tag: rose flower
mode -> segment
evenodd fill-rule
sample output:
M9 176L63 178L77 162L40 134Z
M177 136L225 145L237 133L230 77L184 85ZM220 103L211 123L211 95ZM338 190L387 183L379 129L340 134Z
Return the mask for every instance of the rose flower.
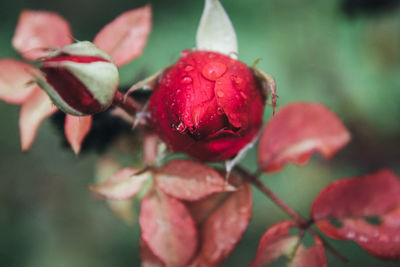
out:
M245 64L226 55L217 52L184 50L181 54L181 58L163 75L150 99L149 106L152 124L156 131L172 150L178 152L184 152L203 161L218 161L227 159L235 155L247 144L255 138L262 124L262 117L264 109L265 98L261 91L261 84L250 69Z

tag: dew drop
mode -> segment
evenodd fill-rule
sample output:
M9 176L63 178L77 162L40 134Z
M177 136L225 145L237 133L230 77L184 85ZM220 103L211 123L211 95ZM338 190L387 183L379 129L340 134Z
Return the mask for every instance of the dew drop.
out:
M219 78L226 72L227 68L227 67L225 64L215 61L211 62L209 62L209 63L205 65L202 71L202 74L205 78L213 81Z
M364 242L368 242L369 239L367 239L369 238L363 235L361 235L362 236L359 236L358 240L360 241L358 242L366 243Z
M188 72L193 70L195 68L191 65L187 65L184 67L184 71Z
M220 107L217 108L217 113L218 115L222 115L224 113L222 108Z
M181 83L184 84L189 84L193 82L191 81L193 81L191 77L186 75L187 76L185 76L181 79Z
M181 93L181 89L179 87L176 91L176 94L180 94Z
M355 232L349 231L351 232L348 232L346 236L348 239L352 239L356 236Z
M240 85L243 81L244 80L240 77L236 76L232 76L232 80L235 84Z
M245 93L241 91L240 93L241 97L245 100L248 98L246 94Z
M187 126L181 121L180 120L178 124L175 128L179 133L184 134L186 132L187 128Z
M184 51L183 49L180 55L181 57L185 57L191 53L192 51L189 49L185 49Z
M220 91L217 91L217 96L221 98L224 96L224 92L222 90L218 90Z

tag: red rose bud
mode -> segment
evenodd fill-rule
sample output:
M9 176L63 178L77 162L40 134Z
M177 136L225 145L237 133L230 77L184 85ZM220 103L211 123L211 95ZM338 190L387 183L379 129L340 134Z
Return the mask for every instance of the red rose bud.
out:
M73 115L80 116L89 115L103 111L111 105L114 95L118 87L119 79L118 69L107 54L103 51L99 49L92 43L86 41L72 44L54 52L44 59L40 69L45 75L46 81L36 77L36 82L44 89L53 101L55 105L65 112Z
M206 161L218 161L227 159L235 155L247 144L255 138L261 126L265 100L261 92L260 84L255 78L251 70L243 63L220 53L204 51L195 51L183 50L180 60L164 74L150 99L149 108L151 115L151 121L154 128L171 149L177 152L184 152L196 158Z

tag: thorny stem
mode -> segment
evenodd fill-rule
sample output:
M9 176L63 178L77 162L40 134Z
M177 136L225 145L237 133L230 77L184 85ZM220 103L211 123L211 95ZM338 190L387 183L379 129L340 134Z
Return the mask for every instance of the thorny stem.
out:
M113 104L125 110L128 114L133 115L134 115L139 111L140 107L141 106L137 103L131 98L125 98L123 93L117 91L115 95L113 100Z
M300 228L304 230L308 229L311 233L318 236L321 240L324 246L334 255L343 262L347 263L349 260L342 255L334 248L318 233L310 227L313 223L313 219L307 220L289 206L278 196L269 188L262 183L258 178L261 172L256 172L257 176L251 174L244 169L240 166L236 166L235 169L244 179L252 184L256 187L261 191L271 200L278 206L286 213L296 221Z

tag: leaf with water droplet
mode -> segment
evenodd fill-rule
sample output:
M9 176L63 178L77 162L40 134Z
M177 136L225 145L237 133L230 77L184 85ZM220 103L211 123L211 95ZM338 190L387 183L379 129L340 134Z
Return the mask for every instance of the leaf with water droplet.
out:
M312 217L321 231L333 238L344 240L350 240L357 243L370 254L380 258L393 260L400 258L400 182L398 177L392 172L388 170L381 170L381 171L362 177L342 179L332 183L322 190L313 203L311 211ZM337 221L341 224L334 223L331 221ZM374 218L373 224L371 218Z

